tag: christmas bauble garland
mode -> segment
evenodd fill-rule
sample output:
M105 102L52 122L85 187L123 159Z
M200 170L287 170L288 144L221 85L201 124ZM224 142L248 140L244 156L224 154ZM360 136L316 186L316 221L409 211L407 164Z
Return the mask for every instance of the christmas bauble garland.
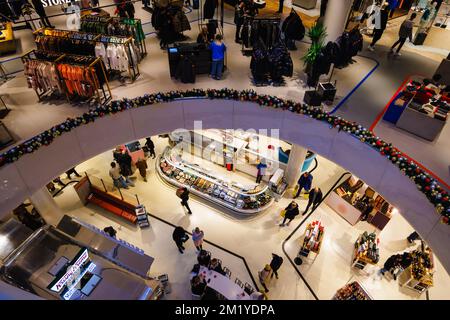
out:
M112 102L107 106L100 105L75 118L71 118L32 138L0 155L0 166L17 161L20 157L52 143L54 139L62 134L82 125L92 122L99 118L134 108L173 101L177 99L192 98L224 99L253 102L263 106L286 110L297 113L328 123L330 128L336 128L340 131L344 131L377 150L380 154L388 159L416 184L417 188L421 191L436 208L437 212L442 215L442 222L450 225L450 198L448 193L426 172L404 154L390 144L373 135L371 131L354 122L350 122L338 117L329 114L316 107L313 107L289 100L285 100L269 95L261 95L252 90L240 90L226 89L195 89L184 91L157 92L132 99L126 98Z

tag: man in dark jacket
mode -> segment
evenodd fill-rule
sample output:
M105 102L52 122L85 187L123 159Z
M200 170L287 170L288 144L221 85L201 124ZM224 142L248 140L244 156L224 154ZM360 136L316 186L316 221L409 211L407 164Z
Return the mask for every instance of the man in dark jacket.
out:
M278 278L278 274L277 272L281 266L283 262L283 258L273 253L272 254L272 260L270 264L270 266L272 269L273 273L271 274L271 278L273 278L274 273L277 280Z
M184 186L183 191L180 196L181 200L182 200L181 203L182 206L186 207L187 211L188 209L188 214L192 214L192 212L188 204L189 196L189 192L187 188L185 187Z
M183 254L185 249L183 245L189 238L186 231L180 226L178 226L174 229L172 237L178 248L179 252Z
M316 187L310 191L309 196L308 204L303 215L306 215L311 205L312 205L312 211L313 211L318 207L322 200L322 196L323 197L321 189L317 187Z
M298 190L294 198L298 198L303 188L304 188L307 193L311 188L313 177L309 172L304 172L301 176L298 181Z
M393 275L395 280L396 280L396 277L394 273L394 268L398 266L400 264L402 256L398 254L396 254L389 257L384 264L383 268L380 271L383 276L388 270Z
M41 1L42 0L32 0L32 3L36 12L39 16L44 27L56 28L51 24L51 23L48 18L45 11L44 7Z
M411 17L407 20L404 21L401 25L399 31L399 38L392 46L390 50L390 54L394 53L394 49L398 44L399 46L395 53L396 57L401 55L399 51L400 51L407 39L408 37L411 43L412 41L412 35L414 24L413 20L415 19L417 15L416 13L412 13Z
M385 4L379 13L379 14L374 17L375 22L375 26L373 34L373 38L371 43L368 47L369 51L374 51L374 46L381 38L386 28L388 19L389 12L389 8L387 4Z
M149 152L153 159L156 157L155 152L155 146L153 142L149 136L147 139L146 137L146 141L145 145L147 148Z

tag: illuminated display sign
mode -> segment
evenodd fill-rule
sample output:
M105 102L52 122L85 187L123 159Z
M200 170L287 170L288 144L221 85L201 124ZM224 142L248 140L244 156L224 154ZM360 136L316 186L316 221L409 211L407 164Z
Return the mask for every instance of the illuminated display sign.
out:
M67 4L71 3L71 0L41 0L41 2L44 8L58 5Z
M75 261L67 269L63 276L57 278L50 284L48 288L52 291L56 292L60 292L65 286L68 281L72 279L79 274L79 269L80 271L81 266L87 262L89 258L88 251L87 249L83 249L74 259Z

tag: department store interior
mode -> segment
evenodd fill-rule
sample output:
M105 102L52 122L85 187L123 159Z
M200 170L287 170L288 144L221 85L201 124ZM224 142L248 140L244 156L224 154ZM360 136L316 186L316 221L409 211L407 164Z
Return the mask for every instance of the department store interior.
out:
M0 300L450 300L450 169L450 127L446 123L450 108L450 1L444 0L83 0L0 0Z

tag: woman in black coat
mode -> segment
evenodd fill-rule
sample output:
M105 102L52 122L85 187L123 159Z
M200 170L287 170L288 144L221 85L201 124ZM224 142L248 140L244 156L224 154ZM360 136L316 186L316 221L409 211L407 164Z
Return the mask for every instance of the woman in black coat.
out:
M285 209L285 215L283 221L280 226L284 226L287 219L288 220L289 220L287 224L288 226L292 220L298 215L299 215L299 211L298 204L294 201L292 201Z

